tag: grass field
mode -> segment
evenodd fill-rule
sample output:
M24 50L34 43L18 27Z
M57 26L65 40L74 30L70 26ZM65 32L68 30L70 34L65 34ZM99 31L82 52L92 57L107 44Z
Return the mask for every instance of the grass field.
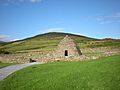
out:
M0 68L2 68L8 66L13 65L13 63L0 63Z
M40 65L35 65L21 70L11 75L3 81L0 82L0 90L120 90L120 56L109 56L111 57L107 57L92 61L73 62L58 62L48 63Z

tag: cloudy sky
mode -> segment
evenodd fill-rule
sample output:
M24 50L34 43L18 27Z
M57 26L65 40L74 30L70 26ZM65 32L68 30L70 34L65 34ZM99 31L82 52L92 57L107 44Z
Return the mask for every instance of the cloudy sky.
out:
M0 0L0 40L5 40L3 41L10 40L16 40L21 39L43 33L48 32L65 32L78 34L87 36L95 38L120 38L120 0Z

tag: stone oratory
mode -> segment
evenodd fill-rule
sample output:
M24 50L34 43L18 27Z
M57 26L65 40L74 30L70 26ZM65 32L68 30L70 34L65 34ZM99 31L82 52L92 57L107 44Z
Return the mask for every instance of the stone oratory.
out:
M63 38L65 39L62 39L58 45L57 49L55 53L55 58L60 58L58 59L62 58L67 59L65 58L78 57L81 55L82 55L82 54L79 48L76 43L75 43L73 39L72 39L67 35Z

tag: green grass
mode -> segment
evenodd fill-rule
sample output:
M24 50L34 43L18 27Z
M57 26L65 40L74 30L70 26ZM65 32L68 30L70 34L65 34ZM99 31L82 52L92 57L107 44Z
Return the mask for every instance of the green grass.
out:
M0 82L0 90L120 90L120 56L109 56L111 57L102 58L92 61L73 62L56 62L39 65L35 65L21 70L11 75L3 81Z
M108 40L110 39L106 40L102 39L104 40L101 40L101 41L94 44L93 44L86 46L92 48L101 47L105 47L118 48L120 47L120 40L115 39L117 40L112 39Z
M0 68L2 68L8 66L13 65L13 63L0 63Z
M64 33L50 32L52 33L48 33L42 34L29 38L17 41L5 43L1 43L0 46L0 53L14 53L25 52L29 51L28 52L33 50L44 51L42 52L46 51L50 51L55 50L59 42L67 35L68 35L73 39L74 39L76 43L77 43L80 48L88 48L88 47L90 48L105 47L119 48L120 46L120 39L96 39L92 38L79 35L72 34L68 33ZM92 43L94 44L91 44Z

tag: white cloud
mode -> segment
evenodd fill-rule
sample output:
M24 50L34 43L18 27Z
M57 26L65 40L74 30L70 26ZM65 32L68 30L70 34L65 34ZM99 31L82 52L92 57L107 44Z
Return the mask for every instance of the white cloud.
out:
M62 32L66 29L62 28L50 28L45 31L49 32Z
M9 40L12 41L17 41L22 39L12 39L14 40Z
M71 32L67 32L70 33L83 36L89 36L87 33L83 32L75 32L77 33Z
M30 2L35 3L42 2L42 0L29 0Z
M47 28L49 29L45 29L37 33L41 33L54 32L64 32L65 29L63 28Z
M6 35L0 35L0 41L8 41L8 36Z
M50 28L43 30L37 33L42 33L55 32L65 32L65 28Z
M113 15L103 16L105 15L101 16L99 16L95 19L101 24L112 23L119 23L120 19L120 12L117 13Z
M103 21L99 22L99 24L109 24L114 22L112 21Z
M25 3L25 2L28 3L40 3L44 0L0 0L0 4L7 6L8 5L12 4Z
M3 39L7 37L6 35L0 35L0 39Z

